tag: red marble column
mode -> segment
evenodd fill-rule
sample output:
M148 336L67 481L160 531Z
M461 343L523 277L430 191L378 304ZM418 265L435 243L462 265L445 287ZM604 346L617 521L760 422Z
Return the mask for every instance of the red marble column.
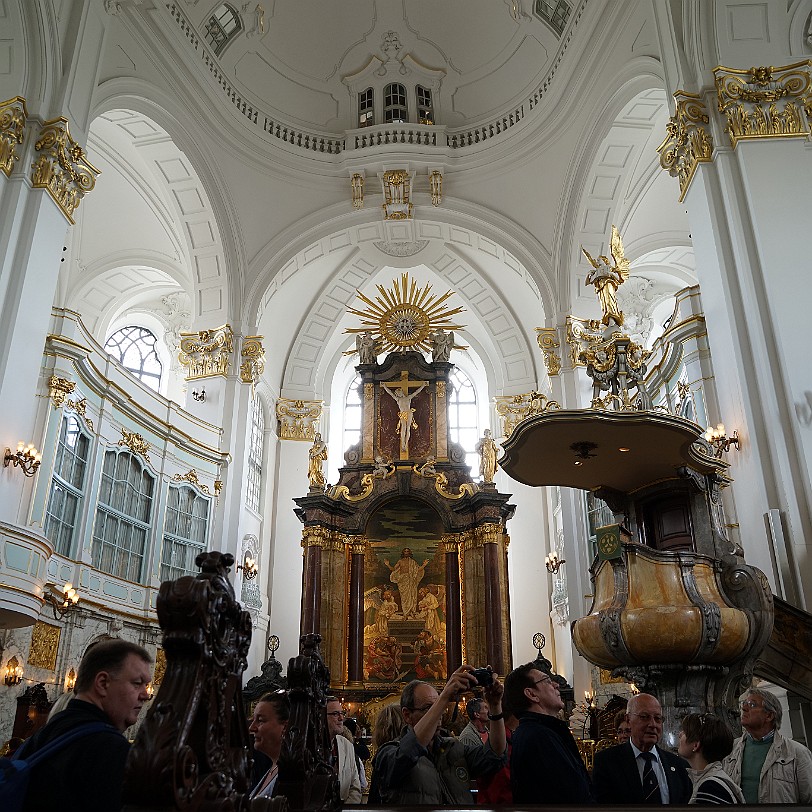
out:
M459 569L459 551L458 542L454 536L444 537L446 573L446 636L447 666L449 675L462 664L461 609L461 595Z
M348 641L348 682L363 682L363 657L364 615L363 610L364 594L364 557L365 541L351 541L350 548L351 552L350 571L350 595Z
M302 604L300 634L320 633L321 583L321 570L322 536L329 532L325 529L320 527L309 527L304 530L303 545L305 549L304 555L303 576Z

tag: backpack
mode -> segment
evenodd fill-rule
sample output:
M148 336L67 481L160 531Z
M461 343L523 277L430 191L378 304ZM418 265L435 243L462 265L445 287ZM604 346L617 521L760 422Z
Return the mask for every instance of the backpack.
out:
M26 758L4 757L0 758L0 808L5 812L22 812L31 775L31 769L76 740L89 734L105 731L119 732L111 725L101 722L91 722L77 727L54 739Z

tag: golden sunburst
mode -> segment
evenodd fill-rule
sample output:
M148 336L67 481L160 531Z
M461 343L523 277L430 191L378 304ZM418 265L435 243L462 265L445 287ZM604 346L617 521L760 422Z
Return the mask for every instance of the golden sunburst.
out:
M444 303L454 292L450 290L438 297L431 294L432 286L428 283L421 289L408 273L403 273L400 280L394 280L391 289L387 290L381 285L377 285L379 294L373 301L357 290L357 295L368 306L362 310L349 308L348 312L361 318L361 327L346 329L346 333L359 333L370 332L379 343L381 352L413 350L427 352L431 350L430 336L437 329L450 330L461 329L465 326L450 322L452 316L465 311L463 307L450 308Z

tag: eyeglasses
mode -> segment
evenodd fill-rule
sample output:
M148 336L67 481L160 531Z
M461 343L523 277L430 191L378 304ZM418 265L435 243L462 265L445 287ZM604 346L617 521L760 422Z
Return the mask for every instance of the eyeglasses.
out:
M654 715L647 713L632 713L631 716L636 716L640 719L646 724L653 720L657 724L662 724L664 721L664 716L656 714Z
M430 703L418 708L407 708L413 713L425 713L433 707L435 703Z
M752 700L746 700L742 702L741 701L740 706L742 710L747 709L759 709L763 708L763 705L757 703Z
M342 719L345 715L343 711L335 711L331 712L327 712L326 716L338 717L342 717Z
M540 680L536 680L532 683L535 685L546 683L554 683L554 680L547 676L543 676Z

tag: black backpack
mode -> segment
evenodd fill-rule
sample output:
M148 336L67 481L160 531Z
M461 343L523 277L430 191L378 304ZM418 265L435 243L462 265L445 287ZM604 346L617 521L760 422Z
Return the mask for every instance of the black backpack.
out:
M0 758L0 809L4 812L22 812L27 793L32 768L56 753L74 741L89 734L104 731L118 732L112 725L101 722L92 722L79 726L54 739L31 755L23 758L7 757Z

